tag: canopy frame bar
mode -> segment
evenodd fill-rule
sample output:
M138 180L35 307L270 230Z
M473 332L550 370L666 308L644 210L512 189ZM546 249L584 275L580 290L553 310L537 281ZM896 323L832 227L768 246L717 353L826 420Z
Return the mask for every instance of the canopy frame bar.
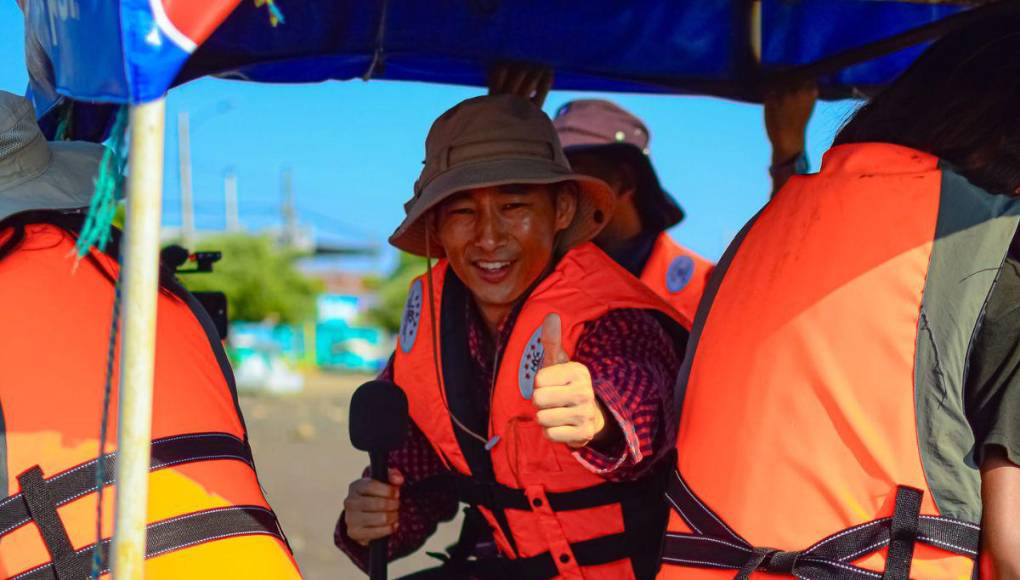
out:
M991 13L1009 13L1020 9L1020 4L1009 0L1002 0L963 11L939 20L886 38L837 53L812 63L782 70L766 71L762 80L764 87L809 81L828 74L832 74L849 67L925 42L933 40L966 26Z

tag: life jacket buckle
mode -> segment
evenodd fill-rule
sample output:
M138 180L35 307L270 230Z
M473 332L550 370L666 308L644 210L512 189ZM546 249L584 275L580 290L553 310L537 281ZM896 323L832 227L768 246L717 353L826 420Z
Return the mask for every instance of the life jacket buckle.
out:
M736 576L736 580L748 580L753 572L759 571L774 574L792 575L798 558L802 555L802 551L783 551L772 548L754 548L751 554L741 568Z
M802 551L784 551L768 548L766 548L767 552L763 560L757 569L768 573L792 575L798 558L802 555Z

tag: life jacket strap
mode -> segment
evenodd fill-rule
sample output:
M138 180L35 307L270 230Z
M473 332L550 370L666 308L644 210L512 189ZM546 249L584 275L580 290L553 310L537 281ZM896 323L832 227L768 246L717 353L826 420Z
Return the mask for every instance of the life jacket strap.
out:
M651 546L656 547L661 538L660 533L665 520L653 525L646 519L654 519L655 503L661 502L664 486L665 470L633 482L610 482L566 492L545 492L545 498L552 510L558 512L590 509L619 503L625 513L625 532L607 535L569 544L572 554L555 554L547 552L532 556L513 559L502 557L466 561L462 558L450 559L449 566L465 568L485 578L553 578L560 574L554 558L565 564L574 558L579 567L602 565L630 558L639 578L652 577L657 566L657 559L653 553L651 559L643 553ZM442 474L410 485L407 492L454 491L460 501L498 513L508 509L530 511L532 506L524 491L498 483L451 472ZM627 512L634 512L645 518L632 526L628 525Z
M595 538L570 544L570 548L578 566L583 567L602 565L626 559L631 556L627 539L625 532ZM553 555L550 551L534 556L509 560L504 560L508 577L521 578L534 578L538 579L558 577L560 573L553 558L560 559L564 564L569 563L570 554Z
M211 541L246 535L270 535L284 542L284 537L273 512L260 506L233 506L199 511L147 525L146 559ZM68 577L59 574L53 562L49 562L14 576L10 580L63 580ZM69 562L73 569L84 571L74 579L87 578L95 543L73 552ZM105 539L100 544L100 575L109 572L109 551L111 540Z
M909 576L915 542L921 542L961 556L977 559L981 527L971 523L939 516L919 515L923 491L904 486L898 486L893 516L874 520L832 534L803 550L785 551L767 547L755 547L735 532L693 492L678 472L674 471L667 488L667 497L673 508L693 531L689 534L668 532L663 544L663 562L695 567L737 570L737 579L747 579L754 571L824 580L907 580ZM852 565L854 561L882 549L889 546L884 574Z
M460 501L492 510L531 510L531 504L523 490L507 486L496 482L482 480L468 476L448 472L413 484L414 491L454 491ZM661 493L662 485L661 478L650 477L631 482L610 482L566 492L546 492L545 496L553 511L571 511L595 508L618 503L637 498L647 498L647 493L653 491Z
M26 507L31 517L36 523L51 559L51 565L55 578L62 580L79 580L88 576L88 568L83 566L74 556L74 550L66 530L56 511L56 507L49 493L40 467L36 466L19 475L18 479Z
M182 435L152 440L150 472L181 464L218 459L234 459L253 465L249 444L230 434L213 432ZM85 495L96 492L96 472L100 459L94 459L44 479L38 466L28 469L19 479L38 470L39 483L29 476L30 485L38 485L45 489L45 494L56 508ZM23 482L21 492L0 501L0 539L33 519ZM111 485L116 468L117 452L103 456L105 480L104 485Z
M894 508L894 513L889 524L889 543L887 561L883 580L909 580L910 565L913 558L914 545L920 534L919 520L921 503L923 492L910 487L900 486L897 490Z
M445 559L440 571L441 577L460 578L483 578L487 580L552 579L561 575L553 558L569 558L563 563L568 563L571 556L566 554L555 556L549 551L531 557L511 559L504 556L469 559L452 557ZM580 567L603 565L625 559L632 555L628 552L626 534L620 533L596 538L570 544L572 554ZM646 574L637 578L652 578Z

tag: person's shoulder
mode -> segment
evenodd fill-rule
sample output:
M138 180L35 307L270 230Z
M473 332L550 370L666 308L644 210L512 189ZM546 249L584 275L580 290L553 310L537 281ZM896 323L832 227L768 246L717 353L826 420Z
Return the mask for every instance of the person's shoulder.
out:
M669 257L676 258L683 256L689 257L696 264L712 265L713 262L683 244L673 237L667 232L662 232L658 239L659 243L668 249Z
M1016 332L1020 332L1020 328L1016 327L1017 318L1020 317L1020 244L1015 240L1010 250L1000 269L987 304L983 325L989 328L999 328Z
M659 320L652 312L646 309L636 308L621 308L610 310L594 320L599 324L621 328L634 327L646 327L659 326Z
M587 324L575 350L575 361L586 365L594 376L620 368L620 364L631 364L646 368L659 368L665 373L661 376L672 379L679 368L686 342L667 329L668 321L660 319L657 313L642 309L626 308L612 310Z
M637 308L622 308L611 310L587 323L580 339L583 343L613 344L625 345L660 341L668 341L668 334L664 326L665 321L653 311Z

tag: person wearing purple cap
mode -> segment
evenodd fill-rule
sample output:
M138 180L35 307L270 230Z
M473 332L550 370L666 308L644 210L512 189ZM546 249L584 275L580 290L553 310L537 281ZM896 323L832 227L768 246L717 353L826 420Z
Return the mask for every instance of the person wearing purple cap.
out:
M585 99L566 103L555 113L554 123L571 166L577 172L599 178L610 184L616 195L613 215L594 241L606 253L692 321L714 264L674 240L666 231L684 219L684 211L661 185L649 156L650 130L639 118L614 103L605 100ZM818 92L813 83L791 89L768 93L764 103L766 131L773 147L770 171L774 193L793 175L807 172L804 132ZM527 97L540 107L552 83L552 73L547 69L525 65L503 65L493 69L489 78L490 94L509 93Z
M554 118L554 124L572 167L580 173L597 177L610 184L617 197L613 216L594 242L615 260L668 302L689 320L693 319L714 264L674 240L665 231L683 220L684 212L660 184L649 157L650 132L641 120L614 103L604 100L587 99L569 102L559 109Z

